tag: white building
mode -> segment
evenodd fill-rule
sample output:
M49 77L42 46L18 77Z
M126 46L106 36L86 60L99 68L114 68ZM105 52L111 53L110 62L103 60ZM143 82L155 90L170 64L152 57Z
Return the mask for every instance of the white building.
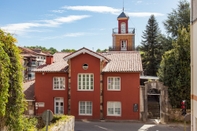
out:
M197 0L191 0L191 131L197 131Z

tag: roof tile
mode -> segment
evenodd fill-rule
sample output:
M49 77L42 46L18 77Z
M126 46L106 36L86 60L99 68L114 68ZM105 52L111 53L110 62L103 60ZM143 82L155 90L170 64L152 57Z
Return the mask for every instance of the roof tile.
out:
M54 61L52 64L48 65L47 64L39 66L38 68L33 70L33 71L38 72L63 72L67 71L68 67L68 65L67 61L66 61L62 58L69 54L70 53L64 53L60 52L62 53L56 53L53 55Z
M112 52L105 53L101 53L100 55L109 60L109 61L102 71L105 72L141 72L143 71L141 57L139 52L135 51L110 51ZM54 63L53 63L49 65L43 65L34 70L36 72L58 72L67 71L68 67L68 65L67 61L64 60L65 56L67 56L71 53L56 53L53 55L54 59Z
M140 53L136 51L111 51L113 52L109 52L102 55L105 55L109 60L110 58L110 62L104 67L103 72L139 72L143 71L141 59Z

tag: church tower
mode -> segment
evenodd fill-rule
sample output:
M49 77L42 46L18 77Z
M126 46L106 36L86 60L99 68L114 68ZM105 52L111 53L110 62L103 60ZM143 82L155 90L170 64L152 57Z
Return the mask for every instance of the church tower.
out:
M114 28L112 31L113 44L112 45L109 50L112 51L131 51L135 50L135 29L133 28L129 28L128 26L128 22L129 18L124 12L124 8L123 11L117 18L118 22L118 28Z

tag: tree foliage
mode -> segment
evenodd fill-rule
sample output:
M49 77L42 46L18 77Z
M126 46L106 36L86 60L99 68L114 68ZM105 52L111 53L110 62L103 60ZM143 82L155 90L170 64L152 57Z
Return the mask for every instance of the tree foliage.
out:
M55 48L51 47L48 49L46 47L38 46L25 46L26 48L33 49L39 49L43 52L50 52L48 53L53 54L57 52L58 52Z
M164 54L161 62L161 66L159 70L158 75L161 81L164 82L164 85L169 86L168 91L171 105L174 107L180 107L180 101L184 99L185 100L187 100L190 104L190 50L190 35L187 29L183 28L183 29L180 28L178 32L178 35L177 40L173 42L172 47L173 45L173 49L169 51L168 51Z
M154 16L155 15L151 15L146 26L146 30L143 33L143 37L142 35L143 41L142 39L141 46L137 48L144 53L142 53L141 57L142 55L142 62L144 70L144 74L147 75L156 76L156 73L158 69L161 59L161 51L162 47L160 42L159 41L160 30L158 26L158 24Z
M177 9L173 9L172 12L168 14L167 20L163 22L164 26L166 30L169 35L166 39L167 40L163 39L163 52L165 52L163 56L162 55L162 60L160 64L160 68L158 74L158 75L160 79L164 84L164 85L168 86L169 98L170 102L173 107L180 107L180 101L184 99L188 101L188 102L190 106L190 42L189 35L190 13L190 9L189 4L190 3L185 0L181 0L178 4L178 8Z
M167 32L171 37L176 39L176 38L178 34L178 30L181 26L181 28L186 28L186 30L190 22L190 6L189 2L185 1L187 0L182 0L180 1L179 2L178 7L177 9L173 9L173 11L172 12L168 14L167 19L167 20L163 22L164 26L167 31Z
M104 50L98 49L95 51L99 53L106 52L108 51L108 49L102 49Z
M19 49L17 47L14 43L16 42L16 39L12 37L9 33L6 33L1 30L0 31L0 52L1 50L0 57L0 75L1 73L0 82L0 125L0 129L5 126L9 129L7 130L21 131L23 128L23 118L22 118L25 107L24 96L22 88L22 66L20 62L21 58L20 57Z
M62 49L61 52L75 52L77 50L73 49Z
M162 44L161 45L161 55L162 55L167 51L171 50L173 48L172 44L173 40L172 38L163 34L159 34L157 38L158 43Z

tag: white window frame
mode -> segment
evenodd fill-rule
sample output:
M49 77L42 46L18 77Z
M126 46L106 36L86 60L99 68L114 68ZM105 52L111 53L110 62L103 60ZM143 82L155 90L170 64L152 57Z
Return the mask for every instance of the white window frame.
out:
M63 97L56 97L54 98L54 114L64 114L64 98ZM57 108L58 108L59 111L57 111ZM56 105L58 103L58 105ZM62 104L63 103L63 105ZM57 108L56 108L57 107Z
M53 90L65 90L65 84L66 86L65 82L66 83L65 81L65 77L61 77L57 76L58 77L53 77ZM57 81L56 82L56 80L57 80ZM61 82L61 80L62 80L62 81ZM61 87L61 85L62 85L62 86ZM56 88L56 86L57 86L57 87Z
M115 101L108 101L107 104L107 116L121 116L121 109L122 111L121 106L121 102Z
M94 89L94 74L90 73L79 73L77 78L78 84L78 91L93 91Z
M79 111L79 115L93 116L92 115L93 106L92 101L79 101L79 109L78 107Z
M121 78L117 76L111 76L107 77L107 90L114 91L120 91L121 89ZM119 79L119 81L118 82L115 80Z

